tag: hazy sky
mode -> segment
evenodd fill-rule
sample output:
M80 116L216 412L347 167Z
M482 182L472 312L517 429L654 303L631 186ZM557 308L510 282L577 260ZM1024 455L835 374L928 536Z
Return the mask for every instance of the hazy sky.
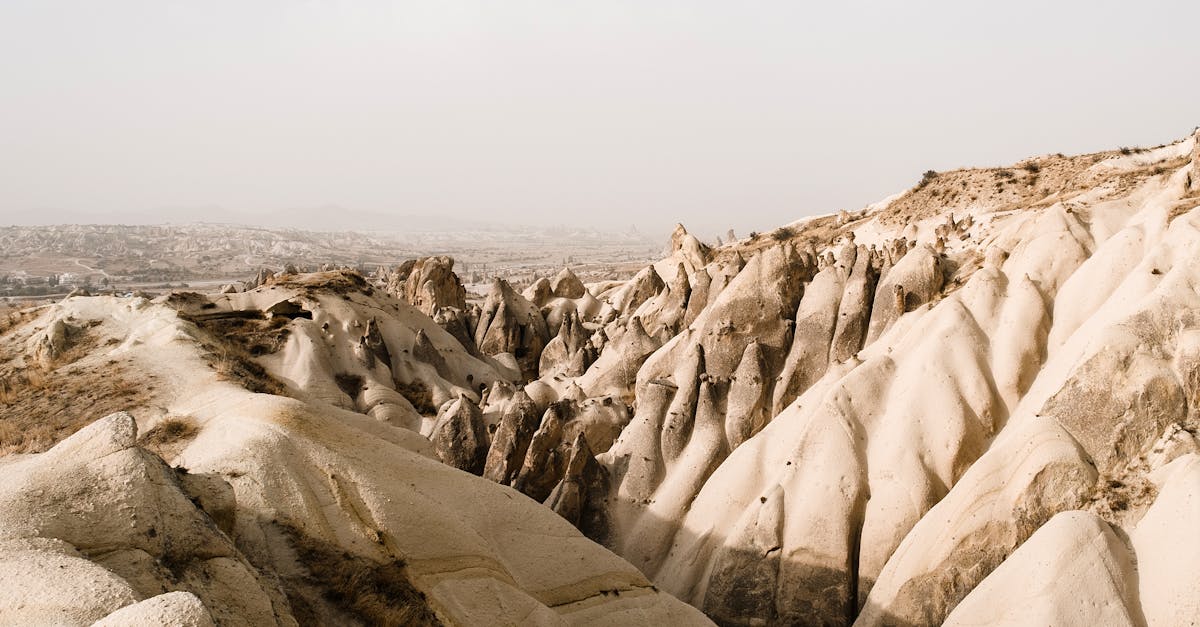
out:
M618 1L345 1L0 0L0 223L277 218L279 212L322 207L527 223L636 225L661 230L678 220L700 231L764 229L811 214L861 206L912 185L925 169L1008 163L1035 154L1157 144L1184 137L1200 122L1200 2L922 2Z

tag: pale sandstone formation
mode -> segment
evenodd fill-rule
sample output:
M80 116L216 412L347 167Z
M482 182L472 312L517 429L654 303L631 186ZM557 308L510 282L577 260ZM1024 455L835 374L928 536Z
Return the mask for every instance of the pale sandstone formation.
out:
M1190 441L1197 376L1196 292L1183 287L1194 280L1198 222L1187 203L1184 171L1167 181L1152 178L1097 201L1086 221L1079 208L1056 205L1001 217L944 215L897 237L850 220L862 233L813 256L822 268L803 288L782 362L772 360L765 341L760 361L749 342L738 343L740 359L724 358L697 328L741 277L739 272L713 303L694 309L689 326L646 361L637 378L635 417L602 462L614 472L609 541L665 588L727 624L938 624L990 573L1058 512L1095 506L1127 533L1146 510L1146 497L1125 494L1145 480L1141 456L1172 432L1171 442ZM1098 616L1153 622L1141 594L1111 595L1099 581L1081 584L1081 594L1107 599ZM759 435L740 441L759 390L738 390L741 372L765 371L768 423ZM1146 167L1154 160L1117 157L1094 165L1079 177ZM713 404L722 408L723 436L700 437L695 427ZM1129 572L1132 557L1113 553L1113 586L1141 580ZM717 463L678 465L686 449L704 443ZM703 377L712 378L708 393L728 385L722 402L702 403ZM975 618L970 604L954 620L1004 620L1004 611ZM712 291L712 274L698 270L690 283ZM1062 607L1028 605L1031 617L1051 616ZM923 243L926 232L942 241L945 257ZM1171 149L1191 156L1194 138ZM1188 600L1158 606L1188 609ZM947 285L950 271L968 272ZM1157 572L1187 572L1174 564ZM748 325L727 326L731 335Z
M453 271L454 260L447 256L437 256L416 259L397 268L387 277L388 290L429 316L444 308L465 309L465 289L460 279Z
M541 352L550 338L545 320L536 307L516 291L503 279L495 279L481 312L475 335L475 342L479 351L485 355L512 354L520 366L521 374L527 378L536 378Z
M171 411L196 415L203 428L171 458L191 472L179 482L263 578L292 569L283 520L342 552L381 563L404 559L413 584L441 620L465 624L678 624L705 620L668 593L726 625L1185 624L1200 612L1197 526L1200 374L1200 218L1195 179L1199 135L1174 144L1131 154L1039 158L1011 169L945 172L865 210L808 218L765 236L710 249L679 227L665 258L626 280L583 285L567 270L518 294L499 281L472 326L480 355L411 306L374 294L344 275L285 275L249 292L175 303L188 317L256 311L282 319L288 334L279 349L256 360L296 398L247 392L206 378L195 345L218 339L159 305L76 297L53 306L13 337L28 354L51 353L54 320L122 337L111 352L170 371L187 384L176 390ZM51 577L45 597L91 621L167 592L98 578L99 605L67 606ZM90 569L91 556L28 534L12 540L16 562ZM572 531L571 525L630 561L638 570ZM336 280L346 293L297 286ZM202 588L188 589L221 625ZM449 467L479 469L490 482Z
M509 401L495 432L486 459L482 476L500 484L511 485L518 475L535 432L539 428L541 413L537 406L524 390L519 390Z
M375 418L363 400L403 376L428 384L429 402L444 394L467 404L479 396L438 376L438 366L413 356L421 332L437 350L452 380L477 381L494 389L507 385L490 364L471 357L429 319L405 304L365 290L341 272L291 277L258 290L173 305L107 297L77 298L47 309L29 322L29 328L43 330L59 317L85 326L98 349L68 367L99 367L116 357L136 372L162 374L161 411L193 421L196 428L168 447L170 463L188 471L182 475L134 444L137 430L128 416L103 420L39 456L1 458L0 578L22 584L0 586L0 622L89 624L121 610L110 623L150 616L169 622L205 624L191 598L161 596L180 589L196 596L215 624L290 624L299 611L305 623L370 624L380 622L332 599L323 586L336 587L339 571L369 578L351 589L367 595L374 585L394 586L399 571L413 588L412 596L372 601L365 606L408 611L449 624L710 624L698 611L655 590L632 566L584 537L555 512L508 489L440 463L435 446L409 426ZM183 314L230 312L242 318L289 298L312 317L283 318L288 332L279 347L256 358L266 373L223 375L206 364L211 343L243 341L235 336L214 336L204 325L179 318ZM293 397L247 391L244 376L274 376ZM391 367L375 354L372 326L391 357ZM24 327L3 339L24 346L33 333ZM358 389L354 404L342 389L350 378ZM425 432L448 430L429 415ZM478 424L470 419L465 431L478 443ZM88 595L78 595L81 581L92 582ZM452 405L442 415L463 417Z
M551 291L552 295L560 298L575 299L582 298L587 291L581 280L568 268L564 268L550 283Z
M648 266L636 274L632 280L610 297L610 304L619 312L632 313L641 305L666 289L666 285L654 266Z
M136 447L137 426L130 414L118 413L95 422L43 454L6 462L0 488L0 541L5 548L0 566L0 617L8 624L88 624L109 615L108 624L123 624L111 614L125 607L125 616L157 614L173 622L198 625L244 621L255 624L296 625L285 596L277 584L257 571L207 513L197 507L175 477L175 473L156 456ZM179 590L192 594L164 599L156 596ZM136 603L153 597L157 603Z
M464 395L444 407L430 435L434 450L440 459L448 465L478 475L483 475L490 444L486 425L479 407Z

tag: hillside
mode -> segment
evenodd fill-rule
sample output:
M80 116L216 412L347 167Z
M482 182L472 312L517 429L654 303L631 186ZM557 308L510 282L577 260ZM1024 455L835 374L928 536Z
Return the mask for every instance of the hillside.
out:
M0 333L0 623L421 624L1021 625L1038 624L1181 625L1200 617L1200 417L1200 132L1168 146L1077 156L1047 155L1000 168L929 172L914 188L861 210L814 217L714 248L677 227L665 256L629 277L563 270L524 284L496 278L476 301L448 256L421 257L367 276L352 268L270 273L218 293L181 291L159 297L78 296L8 316Z

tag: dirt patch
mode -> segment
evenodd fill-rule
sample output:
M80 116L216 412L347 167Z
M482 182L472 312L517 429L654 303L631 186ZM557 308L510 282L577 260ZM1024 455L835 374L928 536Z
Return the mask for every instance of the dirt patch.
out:
M1200 205L1200 196L1192 196L1176 201L1168 212L1167 220L1168 224L1177 218L1190 212Z
M335 622L345 623L349 619L364 625L407 626L437 626L442 624L430 606L424 593L414 587L409 578L403 561L397 560L382 563L348 553L338 547L311 537L291 525L277 523L276 527L296 554L302 573L283 576L282 583L295 617L301 625L314 625Z
M754 254L789 241L793 242L798 250L802 250L810 246L817 251L821 251L831 246L841 237L856 225L857 219L843 224L839 222L837 216L820 216L808 220L797 226L784 226L766 234L752 233L744 240L733 246L728 246L717 249L714 260L719 261L728 261L736 254L740 254L744 259L748 259Z
M269 317L261 311L238 311L193 314L176 311L179 317L196 325L205 337L200 342L205 359L221 379L235 383L252 392L282 395L286 394L286 386L255 361L256 357L276 352L284 345L290 333L290 318L279 316Z

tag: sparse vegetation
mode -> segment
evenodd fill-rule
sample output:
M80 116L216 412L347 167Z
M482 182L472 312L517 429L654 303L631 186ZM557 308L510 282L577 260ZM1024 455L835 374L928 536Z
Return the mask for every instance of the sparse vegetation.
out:
M194 438L198 431L198 427L194 418L190 416L168 416L140 435L138 440L138 444L165 457L167 452L181 447L181 445Z
M292 287L343 295L354 293L372 294L373 290L361 274L355 270L339 270L300 275L285 275L274 280L269 283L282 287Z
M403 626L434 626L442 624L430 606L424 594L412 585L403 561L398 560L382 563L349 553L338 547L311 537L292 525L278 524L278 528L296 553L304 573L284 576L284 587L293 611L301 624L321 624L323 620L331 618L321 605L328 604L364 625Z
M268 319L261 311L234 311L214 314L195 315L179 312L179 317L195 324L213 339L201 342L210 365L214 368L221 379L236 383L254 393L284 394L287 388L255 361L255 357L276 352L283 346L290 332L288 318L279 316Z
M931 169L924 172L916 188L917 190L921 190L938 178L939 174L937 171Z
M775 230L771 234L772 238L777 241L787 241L795 236L795 231L792 227L781 227Z
M397 391L409 401L418 412L423 415L433 415L437 413L437 408L433 404L431 392L426 385L416 378L407 383L397 382L396 387Z
M254 361L254 356L239 345L227 341L219 345L208 343L202 344L208 351L210 362L221 379L239 384L250 392L282 395L286 393L286 387L266 371L261 365Z
M255 357L275 353L284 346L290 333L289 318L277 316L268 319L262 312L252 311L226 312L221 315L190 315L180 312L179 316L183 319L191 321L199 327L217 337L233 340L244 347L245 351Z
M71 326L69 341L64 350L48 363L31 361L0 363L0 454L43 452L93 421L116 411L134 411L144 406L152 396L156 384L128 371L122 362L111 360L101 366L78 367L73 364L89 353L98 343L97 335L89 331L96 323L87 322Z
M0 377L0 455L43 452L93 421L116 411L133 410L146 405L154 384L138 383L117 364L111 364L103 373L79 371L56 373L39 368L29 368Z
M341 373L337 373L334 378L339 388L352 399L355 399L362 390L364 381L361 376L353 374Z

